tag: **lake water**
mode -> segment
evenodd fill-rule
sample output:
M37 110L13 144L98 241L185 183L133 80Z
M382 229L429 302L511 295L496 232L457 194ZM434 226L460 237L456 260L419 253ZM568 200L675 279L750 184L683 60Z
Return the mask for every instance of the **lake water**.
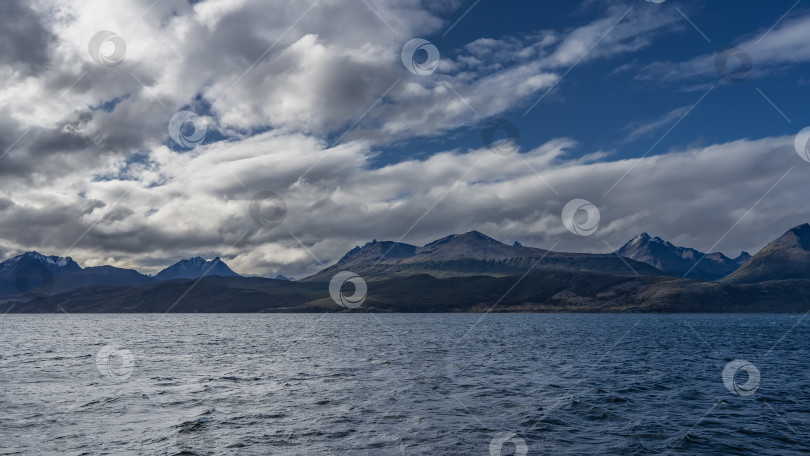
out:
M547 455L556 454L787 455L810 453L810 319L797 315L544 315L467 314L171 315L4 315L0 321L0 454L297 455Z

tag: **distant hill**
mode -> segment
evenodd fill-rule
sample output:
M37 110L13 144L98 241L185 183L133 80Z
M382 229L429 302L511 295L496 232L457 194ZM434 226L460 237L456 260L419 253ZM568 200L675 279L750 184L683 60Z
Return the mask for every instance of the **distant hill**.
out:
M621 258L613 254L597 254L554 252L537 248L525 247L518 243L507 245L476 231L448 236L420 247L402 243L373 241L361 247L356 247L350 251L335 264L303 280L308 281L329 280L337 271L350 270L368 280L378 280L395 277L405 277L420 274L428 274L437 278L478 275L505 276L525 273L528 269L605 273L615 275L662 275L662 272L646 264Z
M759 284L725 284L662 276L628 276L556 271L535 271L526 275L502 277L484 276L469 276L438 278L425 274L406 277L396 277L369 282L367 297L363 305L351 312L688 312L805 312L810 306L810 280L771 281ZM198 281L190 279L159 282L141 287L89 287L55 295L8 303L12 312L26 313L49 312L193 312L208 313L345 312L349 310L336 304L330 297L327 282L294 282L262 278L211 276Z
M89 267L71 273L56 281L56 291L60 291L96 285L117 286L129 286L134 287L146 285L155 282L155 278L144 275L135 270L121 268L105 265L106 266Z
M775 280L796 279L810 279L810 224L804 224L791 229L765 247L739 269L721 281L729 283L755 283Z
M154 278L143 274L133 269L120 268L107 265L102 266L88 267L82 269L82 274L86 276L99 278L99 280L104 280L122 282L134 286L154 282Z
M195 279L206 276L242 277L234 272L218 257L214 258L213 260L207 261L201 257L196 257L182 260L166 268L158 273L154 278L159 281L182 279Z
M750 256L746 251L735 259L730 259L721 253L717 252L707 254L691 248L677 246L658 237L652 237L646 233L642 233L634 238L619 249L616 253L621 256L651 265L669 275L692 278L699 280L711 281L724 277L738 269Z

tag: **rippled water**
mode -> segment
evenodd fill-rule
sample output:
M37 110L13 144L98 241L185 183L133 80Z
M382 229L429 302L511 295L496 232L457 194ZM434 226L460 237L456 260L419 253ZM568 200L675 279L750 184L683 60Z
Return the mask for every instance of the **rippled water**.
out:
M288 315L5 315L0 320L0 454L147 454L346 455L364 454L497 455L500 441L502 454L648 454L807 454L810 450L809 318L786 315L513 315L494 314L388 315L360 314ZM734 359L748 360L762 375L757 389L735 394L722 381L723 368ZM736 383L745 387L746 377L740 373Z

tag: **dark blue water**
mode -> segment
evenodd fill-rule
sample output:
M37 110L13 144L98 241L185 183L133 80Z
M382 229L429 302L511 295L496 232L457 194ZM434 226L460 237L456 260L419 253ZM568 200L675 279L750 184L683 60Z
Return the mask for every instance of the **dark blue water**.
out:
M558 454L785 455L810 453L810 317L775 315L416 315L331 314L325 315L7 315L0 318L0 454L299 455L427 455ZM739 372L727 389L722 374L733 360L745 360L761 374L758 383Z

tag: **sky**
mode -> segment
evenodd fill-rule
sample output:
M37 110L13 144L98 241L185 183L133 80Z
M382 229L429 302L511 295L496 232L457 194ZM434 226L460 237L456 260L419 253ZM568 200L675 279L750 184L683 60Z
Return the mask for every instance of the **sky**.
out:
M602 0L528 2L481 0L118 0L4 0L0 5L0 254L4 259L28 250L74 258L82 267L108 264L153 273L182 258L219 256L242 275L303 277L331 265L353 247L377 239L421 245L450 234L478 230L501 241L561 251L608 253L643 231L701 251L721 251L734 258L744 249L753 253L791 227L810 221L810 157L806 147L810 122L810 3L793 0L750 1Z

